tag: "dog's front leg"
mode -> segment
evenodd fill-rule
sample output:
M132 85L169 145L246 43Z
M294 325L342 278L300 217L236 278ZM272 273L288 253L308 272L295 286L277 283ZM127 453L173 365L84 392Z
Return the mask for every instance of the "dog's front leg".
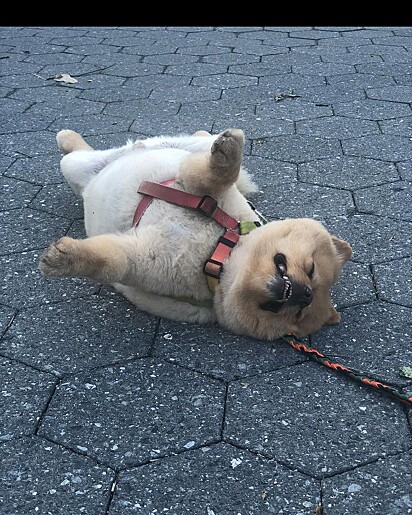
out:
M136 285L141 280L146 268L145 264L144 249L140 255L139 251L146 243L130 235L105 234L84 239L75 239L68 237L63 237L49 246L40 258L40 269L44 275L57 277L72 276L85 277L101 283L113 284L118 283L129 285Z
M237 181L243 157L244 141L244 134L242 130L238 129L229 129L219 134L213 143L209 152L198 152L188 155L181 163L178 174L178 180L182 182L186 190L193 193L202 195L207 194L217 198Z

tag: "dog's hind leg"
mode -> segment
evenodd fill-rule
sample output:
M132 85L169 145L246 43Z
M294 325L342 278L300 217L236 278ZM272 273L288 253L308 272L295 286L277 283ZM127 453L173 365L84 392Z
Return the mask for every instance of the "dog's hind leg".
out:
M207 194L218 198L220 195L237 181L243 157L244 139L244 134L242 130L238 129L229 129L219 134L213 143L210 151L193 153L184 158L180 167L178 175L178 180L183 183L186 190L197 194Z
M130 142L121 147L105 150L94 150L89 144L85 142L81 135L71 130L60 130L56 137L58 146L64 155L60 164L61 171L70 186L76 194L81 195L84 188L92 178L102 170L107 164L116 159L127 151L133 149L133 143Z

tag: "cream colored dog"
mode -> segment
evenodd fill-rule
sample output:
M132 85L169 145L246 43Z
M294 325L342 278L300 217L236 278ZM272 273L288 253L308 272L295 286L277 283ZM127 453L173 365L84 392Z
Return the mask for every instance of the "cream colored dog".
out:
M62 173L73 190L83 197L86 239L62 238L51 244L41 257L40 268L45 276L82 276L98 282L111 284L141 309L158 316L176 320L202 323L216 321L233 332L261 339L272 340L289 333L301 337L319 330L323 324L337 324L341 317L331 304L330 289L338 279L343 265L351 256L351 247L347 242L332 235L317 221L307 218L271 221L240 237L225 261L215 293L210 292L203 268L225 230L214 220L197 211L156 199L148 206L137 226L132 223L137 206L142 198L137 189L142 181L162 182L168 179L177 179L174 188L201 196L208 195L217 200L219 208L239 221L259 221L257 215L244 196L256 187L242 166L244 135L240 129L229 129L216 136L201 130L193 135L172 137L161 136L128 143L122 147L96 152L75 131L63 130L57 134L58 146L64 154L61 163Z

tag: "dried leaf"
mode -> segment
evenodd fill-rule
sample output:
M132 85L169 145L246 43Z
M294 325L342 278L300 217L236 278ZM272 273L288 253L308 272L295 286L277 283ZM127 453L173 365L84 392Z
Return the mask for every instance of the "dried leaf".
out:
M72 77L68 74L57 74L56 76L55 74L54 80L58 82L62 82L71 84L78 83L78 80Z

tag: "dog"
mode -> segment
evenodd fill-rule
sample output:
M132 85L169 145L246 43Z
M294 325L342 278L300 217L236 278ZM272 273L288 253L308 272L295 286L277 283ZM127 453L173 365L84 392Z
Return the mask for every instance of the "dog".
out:
M233 128L214 135L202 130L190 135L162 136L127 142L124 146L103 150L94 150L77 132L62 129L56 136L58 146L63 155L60 164L61 171L74 192L83 198L86 239L62 238L50 244L40 258L39 268L44 275L54 277L75 276L84 277L99 283L110 284L140 309L160 317L192 323L217 323L236 334L271 341L288 334L303 337L318 331L324 324L331 325L340 323L340 315L332 305L330 290L339 278L343 266L353 254L349 243L328 232L320 222L310 218L276 220L265 223L246 197L257 188L251 176L242 164L245 138L242 130ZM174 181L160 186L168 195L185 195L195 200L196 206L186 207L156 196L159 184L165 181ZM242 224L248 228L243 234L239 229ZM140 188L149 185L149 194Z

